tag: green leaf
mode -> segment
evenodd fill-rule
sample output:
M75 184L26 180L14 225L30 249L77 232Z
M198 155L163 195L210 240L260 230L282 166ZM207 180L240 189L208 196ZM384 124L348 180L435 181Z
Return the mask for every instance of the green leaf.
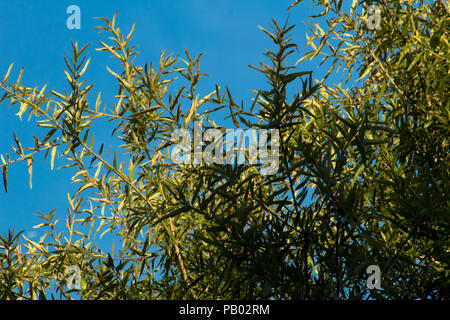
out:
M435 50L439 44L441 35L442 35L442 31L440 30L436 30L432 35L430 41L430 46L432 50Z
M2 82L6 82L5 83L8 81L10 73L14 64L15 63L12 63L9 68L5 76L4 77Z
M3 181L4 187L6 194L8 191L8 185L7 176L8 166L6 165L5 164L2 168Z
M54 162L57 149L56 145L55 147L52 148L51 155L51 170L53 170L54 166Z
M30 189L32 189L32 177L33 167L32 169L33 158L29 157L31 158L28 158L27 163L29 175L29 181Z
M369 64L365 70L360 76L358 79L358 81L359 81L365 77L368 73L372 71L373 66L375 62L373 62Z
M79 72L79 77L81 77L85 72L90 62L90 58L88 58L88 60L86 62L84 67L80 73Z
M15 115L19 116L20 119L22 119L22 116L26 111L28 107L28 104L24 102L23 102L21 103L20 104L20 109L18 113Z
M24 154L20 141L19 141L17 136L15 132L13 130L13 133L14 139L18 148L19 155L23 156Z

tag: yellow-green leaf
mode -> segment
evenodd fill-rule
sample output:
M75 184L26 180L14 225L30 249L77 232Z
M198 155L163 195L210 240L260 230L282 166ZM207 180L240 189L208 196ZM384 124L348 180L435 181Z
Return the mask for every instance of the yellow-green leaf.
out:
M53 170L54 166L54 162L57 149L57 147L53 147L51 153L51 170Z
M27 162L29 175L29 181L30 189L32 189L32 164L33 160L32 158L28 158Z
M20 117L21 120L22 118L22 116L26 111L28 107L29 106L25 103L21 103L20 105L20 109L18 113L16 115Z
M3 80L3 82L7 82L9 78L10 73L14 64L15 63L12 63L9 68Z

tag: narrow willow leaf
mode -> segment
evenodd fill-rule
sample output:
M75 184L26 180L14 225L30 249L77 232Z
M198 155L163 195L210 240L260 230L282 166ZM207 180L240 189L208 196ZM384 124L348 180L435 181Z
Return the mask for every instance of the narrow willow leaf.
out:
M374 62L373 62L369 64L366 69L360 76L358 80L359 81L365 77L372 69Z
M15 85L15 91L17 91L19 86L20 86L21 81L24 69L22 66L19 76Z
M29 175L29 181L30 189L32 189L32 170L33 170L32 168L33 158L29 157L31 158L28 158L27 163Z
M28 104L24 102L23 101L20 105L20 109L18 113L15 115L19 116L20 119L22 119L22 116L26 111L28 107Z
M104 163L100 162L99 161L98 168L95 173L94 178L95 179L97 179L100 173L102 166L102 164Z
M11 71L14 64L15 63L12 63L9 68L6 74L3 79L3 83L6 83L8 81L10 74Z
M57 149L56 145L55 147L52 148L51 155L51 170L53 170L54 166L54 162Z
M84 68L82 70L79 74L80 77L84 74L90 62L90 58L89 57L85 64Z
M8 188L7 175L8 166L6 165L5 164L2 168L3 181L4 187L6 193L8 192Z
M53 90L49 92L51 92L51 93L62 99L66 101L68 101L68 98L65 96Z
M68 81L71 83L73 82L73 80L69 73L65 70L62 71L64 72L66 76Z
M135 24L136 26L135 22L132 26L131 30L127 36L125 40L125 44L128 44L129 40L130 40L132 35L133 35L135 28Z
M24 152L20 142L15 132L13 130L13 133L14 139L18 148L19 155L23 156L24 154Z

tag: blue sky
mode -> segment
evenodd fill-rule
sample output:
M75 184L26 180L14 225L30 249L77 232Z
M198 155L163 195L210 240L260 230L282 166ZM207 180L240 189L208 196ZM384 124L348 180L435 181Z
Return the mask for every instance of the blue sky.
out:
M243 0L214 1L208 0L101 1L0 1L0 77L5 74L10 64L15 62L11 78L13 82L21 67L25 69L21 84L41 87L47 83L49 88L61 91L66 87L63 56L70 52L72 39L81 45L93 43L87 51L92 60L84 78L95 85L90 95L95 98L100 90L105 102L116 93L117 87L115 80L105 67L114 61L107 54L96 51L99 40L106 41L106 35L92 29L102 23L96 17L111 17L119 9L116 23L126 35L135 21L136 27L132 43L138 45L139 55L135 62L141 64L152 61L158 62L162 50L183 56L185 47L193 56L206 52L201 61L201 70L210 75L201 82L200 93L205 95L213 90L216 83L223 87L228 86L235 100L249 104L253 95L248 91L265 87L265 79L256 71L248 67L249 63L256 65L265 58L261 55L266 48L273 48L273 42L257 28L258 25L267 28L271 18L283 24L288 14L287 8L293 0ZM50 162L41 156L36 158L33 169L33 190L29 189L26 163L10 166L8 171L9 191L6 195L2 185L0 191L0 234L13 227L25 231L29 238L36 238L38 233L33 233L32 227L41 222L34 214L40 211L46 214L55 209L63 222L68 208L67 193L74 190L70 179L74 172L70 170L50 170ZM15 114L19 110L7 108L7 103L2 103L0 113L0 153L14 155L9 145L14 143L12 131L15 131L24 146L33 142L32 135L43 137L44 131L37 128L24 117L21 121ZM306 2L290 12L290 23L296 24L293 37L301 51L294 57L296 62L305 51L304 46L307 29L303 22L309 20L308 16L318 12L310 8L310 1ZM73 3L81 8L81 30L69 30L66 26L67 15L66 10ZM300 66L301 70L317 70L306 62ZM64 164L57 160L54 167ZM321 78L317 72L313 77Z

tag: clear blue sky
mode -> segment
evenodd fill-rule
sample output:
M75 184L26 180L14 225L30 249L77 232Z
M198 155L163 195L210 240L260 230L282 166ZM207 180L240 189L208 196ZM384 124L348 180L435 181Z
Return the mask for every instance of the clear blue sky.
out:
M116 93L117 87L114 79L104 67L113 61L107 54L95 51L99 40L105 41L105 36L92 29L101 23L96 17L112 17L115 11L119 10L116 24L127 34L134 21L136 25L133 44L139 45L137 63L158 62L162 48L182 56L185 48L193 55L206 51L201 61L201 70L211 76L204 79L200 89L206 94L213 90L216 83L223 87L228 85L236 101L244 99L244 103L251 103L249 90L264 88L265 80L258 72L248 67L249 63L256 65L263 59L264 48L274 48L272 41L259 30L256 26L268 27L271 17L283 24L288 14L287 8L293 0L230 0L226 1L198 0L96 1L10 1L0 0L0 76L4 76L11 62L15 63L11 80L16 78L21 66L25 67L22 84L41 87L48 83L48 88L62 90L66 87L63 56L70 51L72 40L81 46L87 43L93 43L88 52L92 60L84 78L95 85L91 94L95 97L100 90L105 101ZM2 185L0 191L0 234L12 227L26 230L28 237L36 239L38 234L31 228L42 221L32 215L38 211L47 213L56 207L58 216L64 221L68 204L67 193L74 190L70 178L74 172L70 170L50 170L50 162L38 156L33 167L33 190L28 187L28 174L25 163L8 167L9 191L6 195ZM7 103L2 103L0 113L0 154L13 153L9 146L14 143L12 131L16 132L24 146L32 143L31 134L42 137L44 132L36 128L24 116L22 122L15 114L19 110L7 108ZM307 29L303 22L309 20L308 16L317 13L317 9L311 10L309 0L290 12L290 22L296 24L294 39L299 46L300 51L295 58L295 62L305 52L304 46ZM66 26L67 15L66 8L74 3L81 8L81 30L69 30ZM300 66L302 70L317 70L307 63ZM320 78L320 73L315 73L314 78ZM64 165L61 160L54 165Z

